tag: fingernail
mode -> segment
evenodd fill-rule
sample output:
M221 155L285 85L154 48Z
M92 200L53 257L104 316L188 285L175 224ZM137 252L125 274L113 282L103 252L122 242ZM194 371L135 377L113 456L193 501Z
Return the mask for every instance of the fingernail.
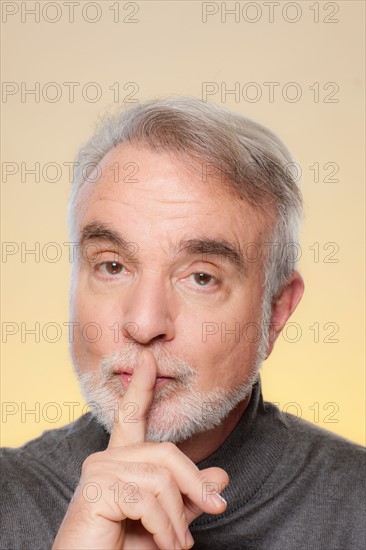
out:
M185 537L186 546L190 548L193 546L194 542L194 540L191 533L190 534L189 528L186 533L186 539Z
M215 492L215 493L210 494L209 497L211 501L216 507L221 508L224 506L228 505L227 504L226 500L218 493Z

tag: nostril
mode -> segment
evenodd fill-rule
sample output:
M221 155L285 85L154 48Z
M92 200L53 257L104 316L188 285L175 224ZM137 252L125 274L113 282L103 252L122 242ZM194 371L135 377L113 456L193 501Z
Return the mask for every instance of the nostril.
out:
M167 335L164 333L165 334L161 334L155 337L151 340L151 343L159 342L161 341L165 341L167 339Z

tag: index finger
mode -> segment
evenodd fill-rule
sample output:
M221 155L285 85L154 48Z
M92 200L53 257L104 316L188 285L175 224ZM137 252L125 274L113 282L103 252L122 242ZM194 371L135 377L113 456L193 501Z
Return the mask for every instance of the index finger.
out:
M140 354L139 358L126 392L122 398L118 401L118 421L114 424L108 447L113 447L130 445L144 442L146 433L146 418L151 406L154 394L154 388L157 376L157 365L154 356L147 350L143 350Z

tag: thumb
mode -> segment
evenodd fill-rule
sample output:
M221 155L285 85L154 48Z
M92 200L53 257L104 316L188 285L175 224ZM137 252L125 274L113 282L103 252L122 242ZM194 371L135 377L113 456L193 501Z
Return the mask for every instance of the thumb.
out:
M210 511L204 513L221 514L227 509L227 503L219 494L226 488L229 483L229 476L224 469L216 467L211 467L200 471L203 475L202 488L202 501L205 505L209 504ZM203 513L202 508L185 496L183 499L188 523L190 523Z

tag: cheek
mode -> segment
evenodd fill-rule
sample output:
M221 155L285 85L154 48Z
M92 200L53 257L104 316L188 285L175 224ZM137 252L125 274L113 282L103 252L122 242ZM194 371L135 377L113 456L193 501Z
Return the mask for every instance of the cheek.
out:
M247 342L233 334L220 334L212 337L206 344L202 343L200 349L200 353L201 361L197 360L200 369L199 382L199 389L207 391L219 386L226 389L235 387L240 382L244 381L252 370L256 356L256 351L257 347Z
M256 360L258 347L261 338L262 330L260 323L261 319L261 309L257 301L253 301L250 307L244 308L240 311L237 307L216 312L215 318L211 317L211 321L201 321L201 336L197 338L195 347L196 353L195 364L199 370L199 389L206 391L217 386L221 386L227 389L237 386L239 382L245 381L252 370ZM245 299L238 302L245 304Z
M90 370L91 364L99 363L102 356L112 354L119 349L124 341L128 341L122 334L122 324L121 319L111 301L104 300L97 303L91 296L90 299L84 294L76 289L74 296L71 322L75 323L74 328L74 332L73 353L77 362L83 370L87 369ZM84 365L85 360L88 360L88 364Z

